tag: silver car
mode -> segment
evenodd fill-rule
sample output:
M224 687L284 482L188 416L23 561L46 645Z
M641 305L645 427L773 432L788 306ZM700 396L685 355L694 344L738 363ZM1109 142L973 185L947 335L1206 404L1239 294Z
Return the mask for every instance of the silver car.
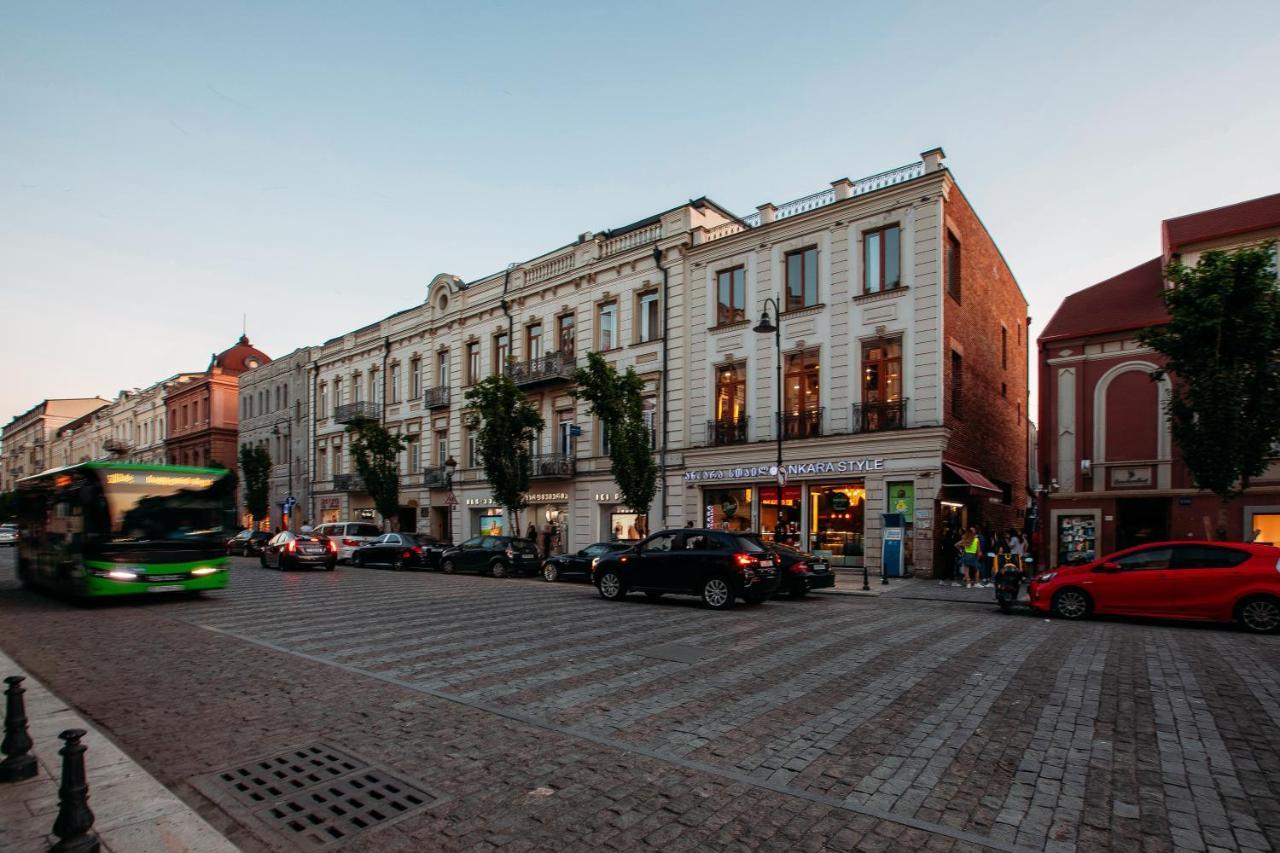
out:
M327 537L337 545L338 562L348 562L356 549L382 536L382 532L377 525L366 522L333 522L322 524L314 528L311 533Z
M0 525L0 546L15 547L18 543L19 537L17 525L9 524Z

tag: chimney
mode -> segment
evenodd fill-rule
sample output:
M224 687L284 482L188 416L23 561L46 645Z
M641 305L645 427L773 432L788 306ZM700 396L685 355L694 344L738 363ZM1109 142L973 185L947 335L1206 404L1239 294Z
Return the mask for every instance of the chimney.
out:
M847 177L830 182L835 192L835 200L839 201L851 198L853 194L853 184Z
M776 205L767 202L757 207L760 217L760 224L762 225L771 223L775 221Z
M942 162L945 158L945 154L942 148L938 147L924 152L920 155L925 165L925 174L939 171L942 167Z

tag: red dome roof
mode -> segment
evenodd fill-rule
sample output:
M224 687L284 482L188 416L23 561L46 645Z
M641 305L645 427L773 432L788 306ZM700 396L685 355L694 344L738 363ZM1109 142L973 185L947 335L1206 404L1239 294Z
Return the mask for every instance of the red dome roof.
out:
M270 362L271 358L252 346L246 336L242 335L236 345L213 357L211 367L220 368L223 372L238 375L253 368Z

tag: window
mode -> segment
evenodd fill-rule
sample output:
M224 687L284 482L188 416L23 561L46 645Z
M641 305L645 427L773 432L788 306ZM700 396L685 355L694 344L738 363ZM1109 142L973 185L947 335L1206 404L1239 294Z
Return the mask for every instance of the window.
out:
M956 300L961 301L961 274L960 243L954 234L948 231L946 236L945 263L947 290L948 294Z
M282 395L282 404L281 408L287 408L289 401L289 385L283 385L281 389Z
M479 467L478 449L476 431L473 429L467 431L466 437L467 463L468 467L474 468Z
M901 367L901 340L865 343L862 354L863 364L862 403L869 404L895 402L901 399L902 384Z
M1114 561L1125 571L1164 569L1170 568L1172 549L1167 547L1145 549L1122 557Z
M361 375L358 373L352 375L351 389L352 393L352 402L357 403L362 401L362 388Z
M963 376L963 359L960 353L952 351L951 356L951 374L950 378L951 412L954 417L962 417Z
M1002 325L1000 334L1001 342L1001 365L1002 369L1007 369L1008 359L1008 342L1007 327Z
M809 412L820 408L819 371L819 348L812 348L784 355L784 410L789 413Z
M677 534L672 533L670 534L660 534L655 536L646 542L641 546L641 550L646 553L653 552L668 552L672 550L674 545Z
M558 437L559 453L564 456L569 457L574 455L573 437L571 433L573 425L574 414L571 410L559 411L557 416L559 433Z
M603 351L612 350L618 346L617 333L617 303L610 302L601 305L598 310L598 350Z
M651 341L660 336L659 299L656 290L639 295L638 300L638 342L644 342Z
M1233 549L1204 545L1186 545L1173 548L1173 567L1181 569L1200 569L1233 568L1249 559L1250 553Z
M334 397L334 406L340 406L343 404L343 386L341 378L335 378L333 381Z
M422 359L415 356L409 360L409 400L416 400L422 396Z
M650 449L656 449L658 445L657 404L656 398L650 397L645 397L643 403L642 418L646 429L649 435L649 443Z
M282 394L281 386L276 386L274 390L275 404L275 410L277 411L282 408L281 398Z
M745 415L745 362L735 364L727 364L716 368L715 385L716 390L715 405L715 419L719 422L736 422Z
M411 474L421 470L420 457L420 447L419 436L415 434L409 434L405 436L406 440L407 472Z
M541 357L542 353L542 327L541 323L533 323L526 327L526 342L525 351L527 355L527 360L532 361Z
M343 461L342 446L340 442L334 444L333 455L333 472L335 476L342 474L344 468Z
M448 444L448 431L440 430L435 432L435 442L436 446L435 453L436 454L435 461L438 466L444 466L449 457Z
M380 374L377 368L371 368L369 372L368 383L368 401L375 403L379 403L383 395L382 388L379 383Z
M865 232L863 236L864 248L864 293L873 293L895 289L900 286L900 230L897 224L873 231Z
M575 354L575 318L573 314L566 314L557 318L557 343L560 353L568 358Z
M809 247L804 249L788 253L785 260L785 276L786 280L785 301L785 310L790 311L812 306L818 304L818 255L816 247Z
M468 371L467 374L467 380L468 384L476 384L480 379L480 372L481 368L479 343L473 341L466 345Z
M501 332L494 337L493 344L493 353L494 357L493 368L494 374L499 374L505 369L510 355L510 338L508 332Z
M596 422L597 432L599 436L600 452L601 456L609 456L611 453L611 444L609 431L604 421L597 418Z
M450 384L449 350L442 350L437 353L436 362L436 385L440 387L448 387Z
M745 303L745 269L742 265L733 268L719 271L716 275L717 303L716 325L723 325L746 320Z
M400 392L401 370L399 363L392 363L389 368L389 403L396 403L400 402Z

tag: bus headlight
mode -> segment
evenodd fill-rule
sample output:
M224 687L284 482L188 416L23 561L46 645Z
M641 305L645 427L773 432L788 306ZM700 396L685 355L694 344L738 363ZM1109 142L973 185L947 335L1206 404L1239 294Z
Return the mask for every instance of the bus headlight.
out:
M136 581L138 576L135 572L121 569L116 569L108 572L107 577L114 580L125 581Z
M197 577L212 574L218 571L218 568L214 567L209 567L199 567L192 570L190 575Z

